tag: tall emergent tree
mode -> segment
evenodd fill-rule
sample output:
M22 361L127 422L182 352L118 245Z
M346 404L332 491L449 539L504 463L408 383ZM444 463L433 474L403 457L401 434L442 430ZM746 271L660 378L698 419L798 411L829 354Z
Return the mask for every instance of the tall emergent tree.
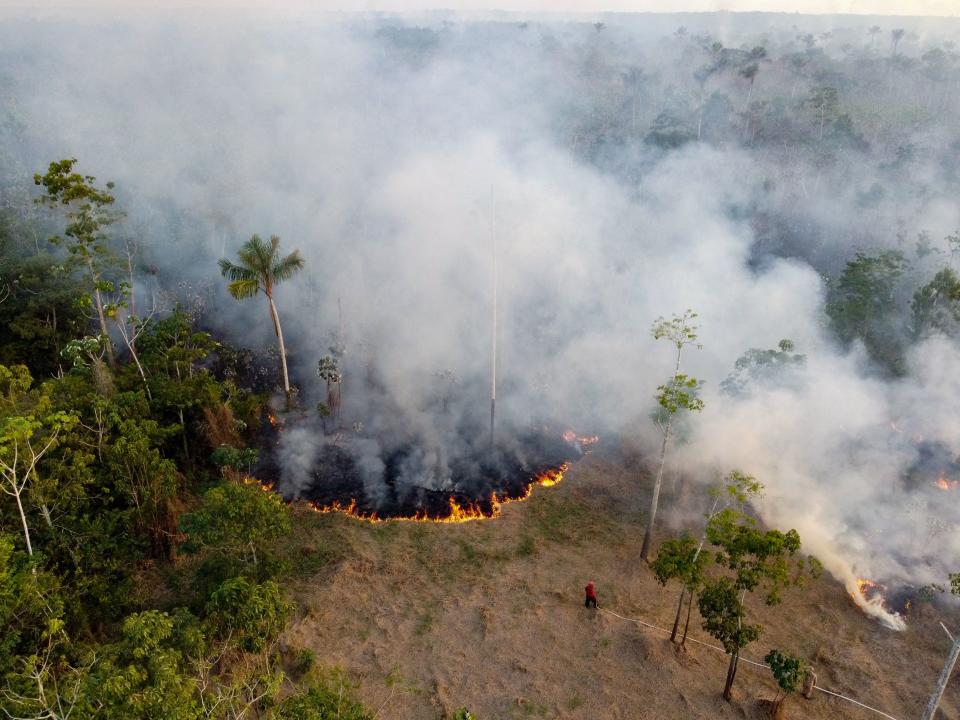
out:
M252 297L262 291L268 299L271 315L280 350L284 388L288 401L291 393L287 366L286 354L281 325L274 298L274 289L277 284L290 278L303 268L304 262L297 249L283 257L278 254L280 239L277 235L271 236L269 244L264 241L255 233L238 251L239 263L234 263L225 258L220 258L219 265L222 275L230 280L228 289L232 296L239 300Z
M693 323L698 314L688 309L681 315L674 315L669 321L662 317L654 323L651 333L655 340L666 339L676 347L676 355L674 373L667 383L658 387L656 398L658 405L656 419L663 436L659 463L652 494L648 520L640 556L649 563L653 531L658 506L667 449L676 415L682 411L699 412L703 407L703 401L697 397L700 381L679 372L682 352L685 346L692 345L698 348L703 347L696 342L698 326Z
M92 288L91 300L97 314L101 338L105 345L108 361L111 367L115 367L115 360L106 320L108 312L103 293L111 293L114 289L113 283L103 278L103 264L111 255L107 246L106 230L123 215L112 208L116 199L111 192L115 184L107 182L104 190L95 186L95 177L73 172L77 160L73 158L50 163L47 174L34 174L34 184L44 187L46 194L37 201L50 206L64 206L68 208L67 217L68 223L64 232L66 239L58 237L50 238L54 243L66 245L68 252L84 266L89 274Z

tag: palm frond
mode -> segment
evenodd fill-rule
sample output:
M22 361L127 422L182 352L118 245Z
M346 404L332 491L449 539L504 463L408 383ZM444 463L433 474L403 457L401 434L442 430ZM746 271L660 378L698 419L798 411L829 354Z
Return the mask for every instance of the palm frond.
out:
M228 290L233 297L239 300L249 298L255 296L260 289L259 283L254 279L239 279L232 282L228 286Z
M254 234L249 240L242 245L238 252L241 263L255 272L262 275L268 272L272 261L271 253L262 240L258 235Z
M271 240L271 245L267 245L257 234L251 237L251 246L255 251L258 261L258 268L262 268L262 272L268 272L273 262L275 251L272 245L272 237Z
M274 264L270 271L270 273L274 282L280 282L290 278L304 267L304 260L299 254L299 250L294 251Z
M218 262L222 275L232 281L245 280L257 280L257 275L255 271L243 265L238 265L225 258L221 258Z

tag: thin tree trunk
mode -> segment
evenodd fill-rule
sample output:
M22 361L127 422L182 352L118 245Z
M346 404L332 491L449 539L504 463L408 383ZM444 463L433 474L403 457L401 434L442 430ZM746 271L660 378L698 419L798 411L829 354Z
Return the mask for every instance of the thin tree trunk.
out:
M671 642L676 642L676 638L678 630L684 600L686 591L686 586L682 586L681 593L678 604L671 635Z
M740 652L732 653L728 669L726 682L723 694L723 698L729 702L732 700L732 689L737 669L739 653Z
M687 638L691 616L693 599L694 599L694 594L691 590L687 607L687 612L683 635L680 643L681 647L685 647L685 642Z
M101 331L101 333L105 339L108 362L111 369L116 369L116 363L113 351L112 343L110 340L108 328L103 308L102 298L98 286L99 278L93 267L92 260L88 260L88 267L94 286L94 299Z
M285 347L280 321L277 309L271 294L268 298L270 306L271 314L277 337L280 351L285 394L289 405L290 397L290 388Z
M190 455L183 409L181 406L178 410L181 428L181 432L186 461L190 462Z
M135 336L131 335L129 339L127 339L126 330L123 330L124 339L133 360L142 379L148 399L152 401L152 395L148 381L143 367L139 359L135 344Z
M134 275L132 263L132 250L128 247L126 254L127 256L127 266L130 286L129 297L129 303L130 315L136 317L136 305L135 294ZM133 338L131 344L135 344L135 338Z
M19 490L14 483L12 483L15 497L23 528L28 553L31 557L33 553L28 525L21 499L22 486Z
M698 107L698 113L697 136L698 142L701 138L702 128L703 111L704 103L704 88L701 84Z
M641 556L643 560L649 563L652 541L653 529L657 512L662 481L666 450L670 434L672 422L672 418L668 422L664 431L659 465L653 488L648 520L641 551Z
M654 523L658 507L659 499L666 456L666 450L672 425L672 414L670 417L664 430L664 435L661 450L660 461L652 495L648 521L641 550L641 556L643 560L649 563ZM682 344L677 349L677 354L673 379L678 374L680 365L682 350Z

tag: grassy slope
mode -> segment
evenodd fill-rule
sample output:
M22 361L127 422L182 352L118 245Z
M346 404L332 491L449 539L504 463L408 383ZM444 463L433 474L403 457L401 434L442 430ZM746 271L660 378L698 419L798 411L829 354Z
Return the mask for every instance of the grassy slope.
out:
M720 699L727 657L694 644L687 655L675 653L666 637L604 614L595 615L582 608L582 587L590 578L597 582L601 604L623 615L670 627L677 589L660 587L637 559L643 524L637 506L646 494L622 463L592 456L580 462L557 488L538 488L529 502L508 506L500 519L454 525L391 523L376 525L300 509L298 527L303 564L322 567L324 558L341 558L293 588L302 608L284 638L289 649L311 648L322 663L340 665L358 682L359 696L385 719L439 719L463 704L484 720L507 718L763 718L758 700L775 694L769 672L741 664L732 705ZM793 592L779 608L750 607L767 631L744 655L758 661L771 646L801 654L814 662L821 685L858 698L903 720L919 716L949 646L931 610L904 633L889 632L860 614L837 582L825 577L806 590ZM788 716L796 718L881 717L817 693L813 700L795 699ZM940 720L960 719L960 682L955 678L941 707ZM694 608L692 636L706 640Z

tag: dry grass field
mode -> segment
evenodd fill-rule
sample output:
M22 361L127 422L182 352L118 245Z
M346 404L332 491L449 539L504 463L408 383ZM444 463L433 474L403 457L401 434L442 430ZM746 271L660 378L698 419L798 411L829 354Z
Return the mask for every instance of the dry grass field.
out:
M644 483L622 458L598 452L575 465L555 488L538 487L529 501L506 506L500 518L459 524L392 522L375 524L298 509L302 562L318 566L292 589L300 608L283 641L289 652L311 649L321 664L339 667L355 686L356 694L384 720L433 720L447 717L464 706L482 720L517 718L650 719L687 718L766 718L764 701L776 693L770 672L741 663L731 704L721 699L727 656L693 643L687 653L678 653L664 635L582 606L582 587L590 579L596 581L602 607L664 627L671 626L678 588L662 588L637 556L643 528ZM912 618L905 633L889 631L858 611L839 583L826 575L804 590L790 591L783 605L767 609L758 599L749 610L766 628L762 638L744 651L745 658L760 660L771 646L787 650L812 661L822 686L859 699L901 720L918 718L950 645L937 620L960 622L929 609L923 618ZM812 700L791 698L787 716L793 718L877 718L881 716L817 692ZM954 677L937 717L946 720L960 719L960 680ZM712 642L700 628L695 608L691 636ZM668 518L672 504L668 487L663 519ZM316 555L335 558L325 564L316 562Z

